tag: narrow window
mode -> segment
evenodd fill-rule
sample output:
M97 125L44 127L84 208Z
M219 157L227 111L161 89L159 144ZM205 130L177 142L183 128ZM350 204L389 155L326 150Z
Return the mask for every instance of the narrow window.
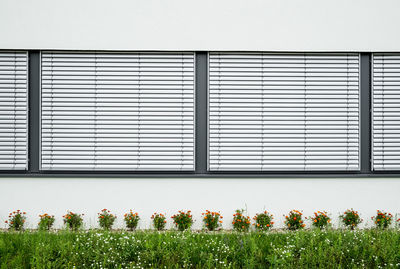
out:
M400 54L384 54L378 53L373 55L372 99L372 162L373 170L378 171L400 170Z
M27 170L27 52L0 52L0 170Z

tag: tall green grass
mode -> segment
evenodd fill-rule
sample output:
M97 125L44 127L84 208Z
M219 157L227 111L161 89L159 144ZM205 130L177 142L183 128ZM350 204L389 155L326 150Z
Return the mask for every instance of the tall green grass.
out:
M105 232L95 231L71 232L63 231L55 233L37 232L0 232L0 268L162 268L263 268L267 267L286 268L302 268L306 267L321 268L355 268L400 267L400 232L396 230L362 230L358 231L332 230L326 231L308 230L292 232L266 232L236 233L226 232L201 233L189 232L150 232L146 231L130 232Z

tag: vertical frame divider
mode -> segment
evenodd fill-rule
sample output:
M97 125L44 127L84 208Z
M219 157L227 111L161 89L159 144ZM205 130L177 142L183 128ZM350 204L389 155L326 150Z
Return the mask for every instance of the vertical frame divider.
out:
M208 159L207 150L208 142L207 144L208 130L207 122L208 114L208 97L207 99L208 77L207 73L208 71L208 52L196 52L195 55L195 174L207 174L207 167Z
M28 131L28 172L33 173L39 173L40 169L39 165L40 163L40 51L28 51L28 59L29 63L28 68L29 79L28 88Z
M366 174L371 173L371 93L371 57L372 53L361 53L360 57L360 118L360 169L361 173Z

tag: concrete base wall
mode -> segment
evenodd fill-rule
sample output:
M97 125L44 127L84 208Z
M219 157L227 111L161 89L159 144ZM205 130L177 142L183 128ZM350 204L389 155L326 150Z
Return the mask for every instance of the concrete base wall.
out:
M97 227L97 213L104 208L109 209L118 216L116 227L123 227L123 214L131 209L138 212L141 218L140 228L151 228L150 216L155 212L166 213L168 217L168 229L172 224L170 217L179 210L192 210L195 221L194 229L202 228L201 215L206 209L220 211L224 218L223 228L231 228L232 215L237 208L247 208L248 212L251 217L265 209L274 214L277 227L283 227L283 214L287 214L292 209L303 210L305 216L310 216L315 210L325 210L332 214L333 223L337 226L339 214L348 208L353 208L359 211L364 220L362 227L372 225L371 217L380 209L395 213L400 213L400 178L271 178L265 179L243 178L180 178L176 179L166 178L156 179L146 178L0 178L0 227L6 227L4 222L10 211L20 209L27 212L27 226L35 229L38 219L38 215L46 212L56 216L56 228L62 227L62 216L69 210L85 214L84 219L86 228Z

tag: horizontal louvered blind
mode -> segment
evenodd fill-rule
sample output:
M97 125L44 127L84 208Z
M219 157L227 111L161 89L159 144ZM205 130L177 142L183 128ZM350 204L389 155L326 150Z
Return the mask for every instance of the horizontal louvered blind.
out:
M41 167L45 170L161 170L194 170L194 53L90 53L42 52L42 88Z
M28 79L27 70L27 52L0 52L0 170L23 170L27 169L27 83Z
M306 171L313 170L359 170L359 54L282 54L260 53L210 53L209 61L209 170L249 170L260 171L279 170L283 171L292 170Z
M373 54L373 91L372 136L372 146L373 170L400 170L400 54Z

